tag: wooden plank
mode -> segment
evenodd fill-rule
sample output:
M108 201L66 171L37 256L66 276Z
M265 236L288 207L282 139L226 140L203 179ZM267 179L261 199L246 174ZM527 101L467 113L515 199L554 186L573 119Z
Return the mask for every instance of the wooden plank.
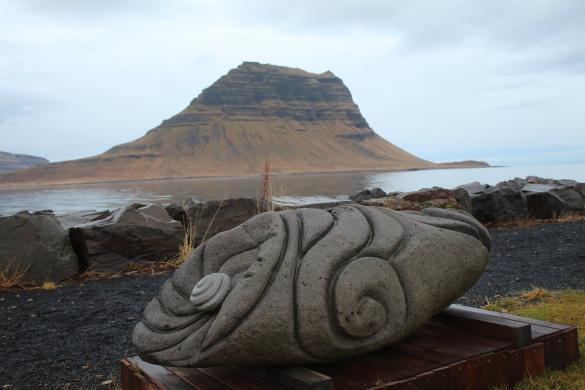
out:
M425 326L403 341L403 343L413 344L440 352L450 354L459 355L461 359L469 358L483 353L487 353L509 347L511 343L500 340L490 340L482 336L476 336L466 332L443 326L431 325L425 325Z
M569 326L456 305L452 305L448 310L423 326L406 339L391 346L364 356L331 363L307 366L248 368L221 367L203 368L167 368L146 363L137 358L121 360L121 379L123 390L186 389L206 389L215 390L238 389L304 389L308 390L379 389L421 390L434 389L487 389L493 386L511 387L527 376L542 374L545 365L561 369L578 358L578 341L576 328ZM532 342L520 349L514 346Z
M280 389L318 390L329 390L333 389L333 382L330 377L321 373L302 366L286 366L284 367L275 367L252 369L253 375Z
M470 349L485 350L487 345L487 350L500 349L510 347L510 343L506 341L482 335L475 334L469 331L464 331L460 328L458 328L439 323L431 320L418 330L422 332L426 332L428 331L436 333L438 337L448 337L452 340L450 342L464 343L468 345ZM418 334L416 331L414 335Z
M207 368L199 368L199 370L229 388L239 389L260 390L265 390L272 389L272 386L244 372L230 367L209 367Z
M523 356L520 349L515 349L510 351L510 366L511 370L510 385L511 387L522 381L524 378L524 367Z
M417 376L416 386L418 390L427 390L446 389L450 389L453 387L452 380L451 370L449 366L445 366L435 370L424 373Z
M567 330L573 326L562 324L554 323L546 321L534 319L533 318L523 317L507 313L498 312L490 311L483 309L456 304L453 304L448 307L454 309L459 310L481 314L489 316L507 319L515 321L527 323L533 325L537 325L558 330Z
M473 389L470 375L471 364L470 366L470 360L465 360L454 364L450 366L451 370L452 380L452 389Z
M190 389L190 386L175 375L165 367L148 363L143 361L137 357L127 358L129 364L139 369L142 375L152 386L131 387L133 388L148 389L152 388L170 390L181 390ZM134 377L136 378L137 374L135 373Z
M201 390L225 390L229 388L201 371L197 368L187 368L169 367L168 369L184 381L190 385L192 389Z
M477 369L473 371L476 375L476 377L472 378L473 388L480 390L487 390L492 388L496 383L496 377L495 373L496 361L499 357L496 353L491 353L478 357L474 362L474 364L477 365Z
M551 367L555 369L561 370L565 368L567 364L567 354L564 335L560 332L538 339L544 343L545 357L545 363L547 367Z
M396 381L368 388L366 389L371 390L418 390L416 383L416 378L403 379L405 380Z
M512 380L512 371L511 356L509 351L502 351L497 353L494 359L493 371L489 374L493 376L493 386L500 388L508 388L513 385Z
M474 334L506 341L511 343L516 347L524 346L529 344L532 338L531 325L526 323L467 310L450 307L435 317L434 320L453 326L457 328L464 329Z
M579 352L578 337L577 329L574 327L562 332L562 335L565 341L565 345L566 359L567 363L572 363L578 360L579 356Z
M463 359L460 354L449 353L435 350L417 345L400 342L393 345L392 344L392 348L400 352L422 359L426 360L443 365L449 365Z
M522 357L524 366L523 367L523 372L526 377L534 376L543 374L545 369L544 346L542 342L539 342L521 349Z
M357 358L345 360L337 362L312 366L311 368L332 378L336 390L338 386L351 388L356 385L362 388L369 388L402 380L433 369L440 368L439 364L424 360L415 357L390 350L381 353L377 353Z
M120 359L120 370L121 384L123 389L127 389L129 390L131 389L131 385L133 373L130 366L128 361L126 359L122 359L121 361Z

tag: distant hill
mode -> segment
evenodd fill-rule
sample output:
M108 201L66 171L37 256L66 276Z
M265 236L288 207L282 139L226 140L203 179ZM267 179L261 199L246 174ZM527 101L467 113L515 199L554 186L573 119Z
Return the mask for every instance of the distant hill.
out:
M300 69L249 62L245 62L207 88L182 111L135 141L116 146L98 156L47 165L12 174L0 176L0 184L56 184L141 179L257 175L262 173L265 161L269 159L272 173L286 173L417 169L440 167L399 148L376 134L369 126L342 80L329 71L317 75Z
M35 166L49 164L49 160L45 159L45 158L22 154L14 154L0 151L0 173L10 172L32 167Z
M482 161L470 160L467 160L463 161L438 163L436 165L442 168L457 168L461 167L472 168L481 168L490 167L489 163Z

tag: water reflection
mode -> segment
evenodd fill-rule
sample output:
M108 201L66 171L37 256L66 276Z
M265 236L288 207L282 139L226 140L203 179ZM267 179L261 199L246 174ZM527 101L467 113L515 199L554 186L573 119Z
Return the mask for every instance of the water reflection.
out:
M59 215L77 213L87 210L99 210L112 209L136 202L159 202L165 204L173 202L182 202L185 198L192 197L201 201L225 198L253 197L257 195L262 180L258 177L253 178L224 178L168 180L116 183L33 190L9 191L0 191L0 214L5 215L26 209L33 210L51 209ZM425 187L438 186L449 188L474 181L491 184L516 177L536 176L574 179L585 183L585 164L568 165L438 170L373 173L356 173L293 175L275 177L273 183L274 195L287 204L301 204L333 201L337 199L346 199L348 195L363 189L377 186L387 191L411 191Z

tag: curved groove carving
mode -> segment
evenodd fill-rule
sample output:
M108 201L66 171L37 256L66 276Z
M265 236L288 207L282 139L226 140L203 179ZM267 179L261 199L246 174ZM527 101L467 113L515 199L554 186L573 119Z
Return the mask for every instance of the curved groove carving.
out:
M143 319L134 330L133 341L142 358L149 362L179 366L209 366L227 364L287 364L326 361L371 351L399 340L466 291L479 277L487 264L489 243L488 232L470 216L456 211L427 209L420 213L402 212L363 206L342 206L327 210L307 209L258 215L238 227L217 235L196 249L189 258L162 287L158 296L146 306Z

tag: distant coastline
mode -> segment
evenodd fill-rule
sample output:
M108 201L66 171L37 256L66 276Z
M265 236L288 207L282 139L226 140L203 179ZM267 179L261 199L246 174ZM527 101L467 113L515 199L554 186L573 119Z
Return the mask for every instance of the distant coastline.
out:
M217 180L250 178L261 177L261 173L256 174L246 174L234 176L229 175L219 176L192 176L149 178L112 180L82 181L72 181L41 183L18 182L2 183L2 177L0 174L0 191L10 191L29 190L53 188L64 188L90 186L102 184L125 183L133 183L165 181L196 180ZM305 176L359 174L393 172L402 172L453 169L494 168L500 166L491 166L487 162L470 160L456 162L436 163L436 166L421 168L393 169L383 168L379 169L326 171L304 172L279 172L271 173L272 177Z

